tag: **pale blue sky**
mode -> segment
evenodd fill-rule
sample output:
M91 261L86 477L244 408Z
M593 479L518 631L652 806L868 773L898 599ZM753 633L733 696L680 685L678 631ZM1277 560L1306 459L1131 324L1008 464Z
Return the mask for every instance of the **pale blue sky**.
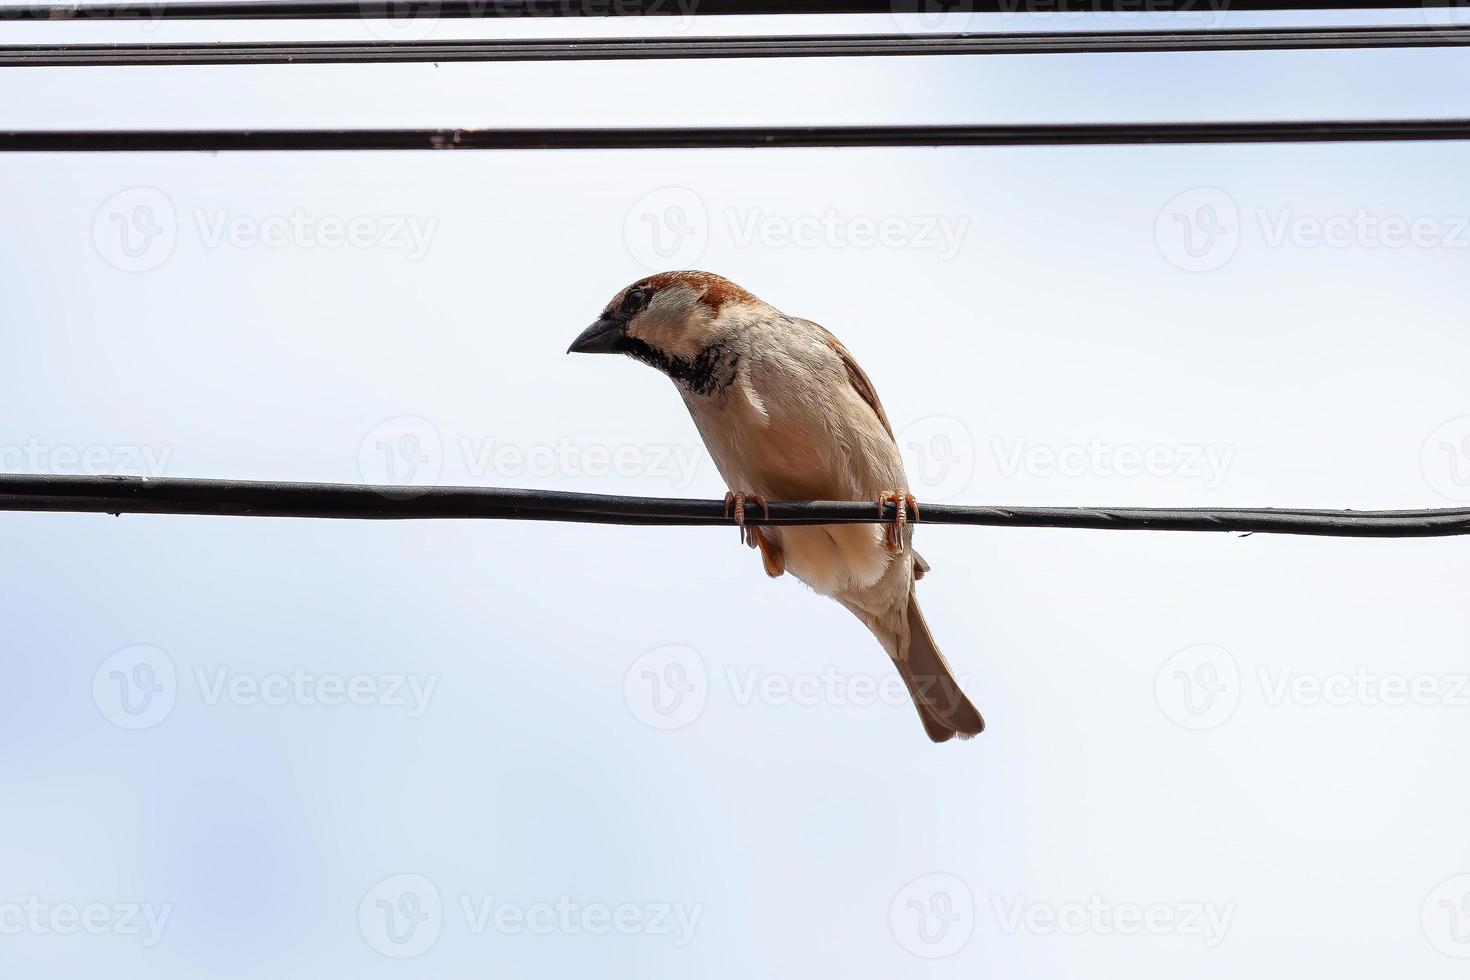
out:
M836 605L764 575L732 531L477 523L394 524L3 514L0 856L0 971L8 977L655 977L838 974L855 977L1459 976L1470 933L1454 915L1470 865L1462 752L1470 720L1466 544L921 527L927 619L992 728L969 744L929 745L874 641ZM664 259L711 269L838 333L871 373L904 443L919 499L1011 503L1444 507L1470 497L1465 315L1469 145L1424 144L1294 146L526 153L3 156L0 468L311 480L412 480L709 497L724 491L671 385L639 364L562 354L610 295ZM2 127L572 125L1470 116L1470 51L1415 51L827 61L54 70L0 71ZM304 36L309 24L0 25L3 40ZM6 914L30 900L109 909L105 936L43 934ZM1086 905L1156 911L1162 935L1040 925ZM889 29L890 19L698 21L685 33ZM1430 690L1433 704L1394 704L1354 687L1341 705L1311 695L1364 672ZM620 33L679 24L497 23L502 33ZM291 687L296 674L359 686L369 704L326 704ZM406 945L383 929L432 891L442 908ZM155 944L122 930L116 906L169 910ZM140 716L117 700L142 663L165 688ZM1178 678L1217 679L1226 717L1181 700ZM644 681L673 667L691 698L664 715ZM544 934L512 924L560 902L580 910ZM1327 16L1230 15L1224 26L1327 21ZM633 934L591 934L621 905ZM358 218L363 243L322 244ZM889 225L893 241L864 244L862 224ZM1096 26L1100 20L1036 18L1029 27Z

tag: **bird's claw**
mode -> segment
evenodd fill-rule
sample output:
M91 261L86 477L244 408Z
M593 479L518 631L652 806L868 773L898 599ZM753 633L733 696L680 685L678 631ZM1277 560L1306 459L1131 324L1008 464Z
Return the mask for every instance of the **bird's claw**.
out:
M890 554L900 554L904 549L904 531L911 511L916 523L920 518L919 506L913 495L904 490L895 490L879 495L877 501L878 513L883 515L888 504L894 504L895 514L893 521L885 524L885 545Z
M748 528L745 523L745 508L748 501L760 507L765 518L769 520L770 514L768 504L762 495L733 491L725 495L725 516L732 519L740 531L741 542L752 548L757 546L753 528Z

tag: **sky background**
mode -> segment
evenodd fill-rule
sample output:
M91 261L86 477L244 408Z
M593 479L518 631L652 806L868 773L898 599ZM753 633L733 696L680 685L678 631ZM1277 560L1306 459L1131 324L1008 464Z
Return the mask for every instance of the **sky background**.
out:
M7 977L742 977L829 973L855 977L1462 976L1470 949L1470 849L1462 746L1470 732L1470 551L1464 543L934 527L917 532L933 571L919 590L932 630L991 727L973 742L930 745L876 642L845 611L788 578L770 582L733 531L459 522L387 524L176 517L0 514L4 684L0 684L0 971ZM1414 508L1470 502L1467 145L1446 142L1280 146L171 155L9 154L0 157L0 470L500 486L716 498L725 490L670 382L635 362L562 353L618 288L658 268L709 268L838 334L870 373L896 427L920 502ZM1470 51L1397 51L470 65L15 69L0 72L0 128L762 124L1470 116ZM885 17L496 22L495 36L1201 26L1414 21L1453 13L952 18L923 25ZM374 36L358 24L0 24L3 41ZM432 36L471 36L483 26L445 21Z

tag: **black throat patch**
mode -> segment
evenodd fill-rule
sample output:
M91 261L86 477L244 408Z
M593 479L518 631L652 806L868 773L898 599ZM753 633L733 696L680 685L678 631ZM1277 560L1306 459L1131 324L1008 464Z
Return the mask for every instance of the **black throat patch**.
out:
M638 338L625 337L621 345L624 353L663 372L679 384L700 395L719 394L733 382L737 374L740 357L739 353L730 353L724 344L713 345L694 357L675 357L654 348Z

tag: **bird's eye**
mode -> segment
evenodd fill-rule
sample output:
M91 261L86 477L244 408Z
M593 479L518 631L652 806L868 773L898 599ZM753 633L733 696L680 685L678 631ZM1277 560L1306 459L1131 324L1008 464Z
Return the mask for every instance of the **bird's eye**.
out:
M621 304L620 311L623 315L631 315L639 310L643 305L647 297L646 291L641 289L636 289L629 292L624 298Z

